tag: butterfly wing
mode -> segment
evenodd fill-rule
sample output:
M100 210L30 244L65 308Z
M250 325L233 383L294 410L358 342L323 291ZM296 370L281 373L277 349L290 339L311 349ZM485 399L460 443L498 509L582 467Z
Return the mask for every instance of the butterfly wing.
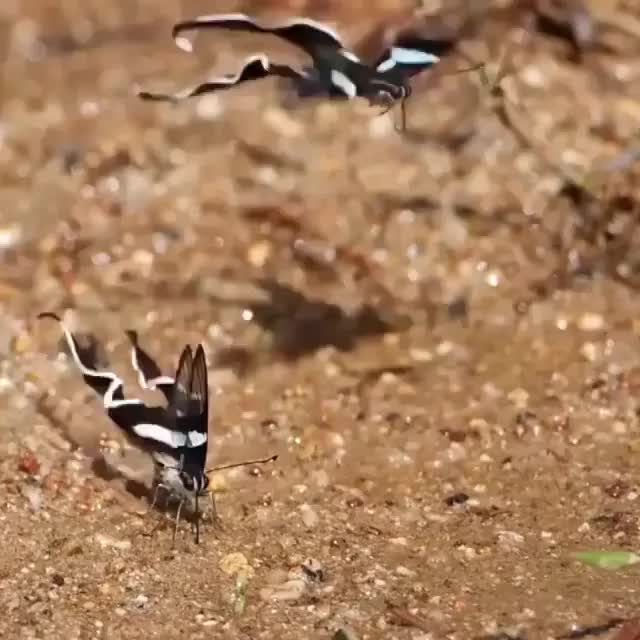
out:
M190 345L184 349L181 356L176 374L172 401L169 408L174 431L182 435L183 443L178 452L181 460L183 469L187 469L194 474L203 472L205 467L208 444L208 385L206 359L202 346L198 345L194 358Z

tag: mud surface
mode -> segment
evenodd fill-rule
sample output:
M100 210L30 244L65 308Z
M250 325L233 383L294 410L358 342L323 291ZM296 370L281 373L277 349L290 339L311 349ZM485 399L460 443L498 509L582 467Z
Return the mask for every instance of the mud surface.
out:
M174 89L235 63L252 46L241 39L203 38L194 57L175 49L168 34L175 18L213 10L209 2L73 2L4 2L0 12L0 259L0 533L0 635L9 638L334 638L440 639L557 638L588 626L583 637L613 638L612 622L638 614L638 571L609 572L576 564L570 554L581 549L638 549L640 343L637 228L639 169L633 161L640 110L639 22L633 3L593 2L587 17L595 33L583 47L570 42L572 16L556 25L534 9L507 3L456 2L452 19L457 29L473 6L473 28L463 30L462 45L469 58L485 60L490 81L504 48L509 73L493 93L477 74L448 73L469 63L455 54L418 82L409 106L409 130L394 132L395 113L380 116L364 103L297 102L269 81L177 106L141 103L134 88ZM211 465L276 453L276 464L221 472L213 480L224 531L205 527L203 544L196 546L188 522L181 523L173 550L170 514L148 511L149 460L124 442L64 352L56 323L34 320L47 309L62 314L76 332L97 336L109 361L135 390L124 330L136 328L144 345L171 373L184 344L202 342L209 356L213 398ZM312 3L308 11L360 36L404 8L398 3L352 3L340 11L338 3Z

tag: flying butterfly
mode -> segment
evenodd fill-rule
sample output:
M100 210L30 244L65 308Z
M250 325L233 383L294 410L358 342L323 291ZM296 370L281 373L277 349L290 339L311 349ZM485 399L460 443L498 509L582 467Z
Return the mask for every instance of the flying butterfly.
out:
M289 65L273 63L265 54L253 55L246 59L239 72L210 79L196 86L171 94L166 94L143 91L138 94L142 99L173 102L233 87L244 82L272 76L289 79L299 97L322 96L341 99L365 98L370 104L385 107L384 114L400 100L402 115L402 129L406 127L405 101L411 94L411 78L436 64L453 46L452 40L423 38L414 34L398 34L391 45L387 46L370 60L364 60L346 46L338 33L328 26L308 18L292 18L281 23L267 24L247 15L236 13L201 16L175 24L171 33L178 47L190 52L194 49L189 35L197 31L219 29L272 35L284 40L302 50L312 61L311 66L305 66L298 70Z
M209 439L208 426L209 410L207 364L203 346L198 344L194 352L188 344L182 351L174 378L164 375L154 359L140 347L136 332L128 331L127 336L131 344L131 362L142 388L161 391L166 400L166 406L148 406L141 399L125 397L123 380L113 372L99 369L94 348L83 347L57 314L46 312L40 314L38 318L52 318L59 323L72 358L82 374L86 384L101 397L108 416L124 433L131 442L151 455L154 463L154 495L151 507L155 507L160 490L166 490L168 498L178 501L173 537L174 543L183 505L188 504L194 511L196 544L200 542L200 517L199 500L209 494L212 520L218 522L214 494L209 490L209 472L240 466L265 463L275 460L277 456L220 466L207 470L206 465Z

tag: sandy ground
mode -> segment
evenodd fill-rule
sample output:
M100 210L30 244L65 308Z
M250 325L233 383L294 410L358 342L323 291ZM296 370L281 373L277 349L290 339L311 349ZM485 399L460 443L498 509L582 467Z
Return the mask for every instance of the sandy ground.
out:
M142 103L132 95L135 88L176 89L251 50L251 43L219 37L190 56L175 49L168 34L173 19L213 8L202 2L103 1L84 2L5 2L0 12L0 305L0 636L10 638L457 639L614 638L614 621L637 615L640 592L637 569L610 572L576 564L571 553L585 549L638 549L639 354L638 167L619 155L633 146L640 116L639 15L630 4L593 2L595 41L581 52L531 12L496 12L488 2L462 41L469 56L494 62L506 44L512 72L492 96L476 74L429 76L418 81L405 135L394 131L394 115L379 116L365 104L296 103L269 81L178 106ZM202 342L210 359L212 464L278 453L276 464L221 472L212 478L224 530L206 529L199 547L183 521L172 549L170 513L148 512L149 459L125 444L63 351L58 326L34 318L46 310L59 312L80 333L96 336L111 364L135 390L124 329L138 329L143 344L172 372L184 344ZM327 2L307 10L358 33L395 10ZM454 56L444 68L465 66Z

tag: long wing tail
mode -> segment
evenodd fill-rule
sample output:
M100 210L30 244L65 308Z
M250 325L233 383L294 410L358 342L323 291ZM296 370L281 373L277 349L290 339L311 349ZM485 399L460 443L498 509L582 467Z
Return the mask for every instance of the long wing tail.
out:
M169 404L173 395L174 378L164 375L154 359L144 350L140 347L137 332L130 330L125 332L131 343L131 359L132 365L138 376L138 382L142 388L161 391Z
M172 35L177 46L187 51L192 51L193 46L189 35L199 30L222 29L266 34L270 34L280 38L301 49L313 58L319 49L343 49L345 46L339 34L329 26L308 18L292 18L283 22L270 25L262 23L245 14L214 14L201 16L175 24L172 30Z
M142 91L137 94L142 100L156 101L177 102L222 90L227 90L245 82L259 80L271 76L285 77L294 80L304 80L302 76L291 67L285 65L271 64L265 55L254 55L246 59L241 70L237 73L210 79L202 83L171 94L156 93L147 91Z

